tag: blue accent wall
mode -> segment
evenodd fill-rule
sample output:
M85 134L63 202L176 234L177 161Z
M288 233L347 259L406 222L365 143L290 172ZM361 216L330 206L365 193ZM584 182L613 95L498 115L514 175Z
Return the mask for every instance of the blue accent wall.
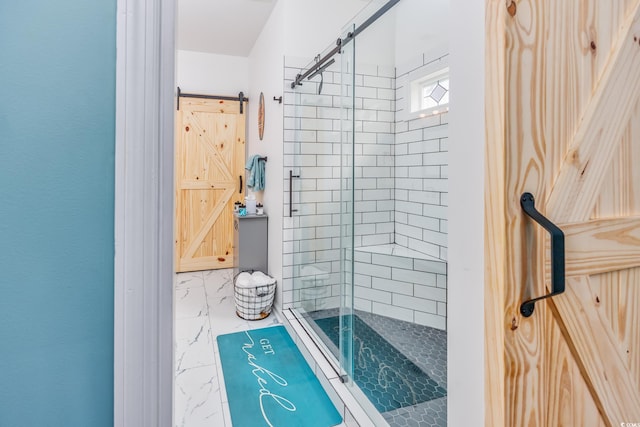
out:
M115 77L116 47L116 0L2 1L0 5L0 426L33 426L96 427L113 425L113 326Z

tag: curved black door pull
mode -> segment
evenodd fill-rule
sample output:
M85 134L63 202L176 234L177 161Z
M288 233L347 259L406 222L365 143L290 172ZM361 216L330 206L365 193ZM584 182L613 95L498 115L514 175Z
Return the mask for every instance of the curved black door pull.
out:
M534 196L530 193L526 192L521 195L520 203L523 210L528 216L550 233L551 243L551 292L546 295L528 300L523 302L520 307L520 312L524 317L528 317L532 315L535 307L535 302L563 293L565 289L565 257L564 234L560 228L559 228L536 210Z

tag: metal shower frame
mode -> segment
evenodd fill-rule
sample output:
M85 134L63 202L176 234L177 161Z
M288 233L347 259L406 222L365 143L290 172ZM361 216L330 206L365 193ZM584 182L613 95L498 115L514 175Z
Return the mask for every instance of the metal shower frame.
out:
M362 24L356 28L355 28L353 32L349 32L344 39L338 38L336 42L336 46L323 57L322 57L304 73L298 74L291 84L291 88L293 89L298 85L302 85L302 81L318 70L330 59L336 54L341 52L342 47L354 39L357 35L363 31L390 9L397 4L401 0L390 0L370 17Z

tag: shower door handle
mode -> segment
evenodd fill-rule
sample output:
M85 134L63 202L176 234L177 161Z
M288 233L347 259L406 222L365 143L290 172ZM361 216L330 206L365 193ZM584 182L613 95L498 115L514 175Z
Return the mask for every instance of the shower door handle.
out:
M298 210L292 208L292 198L293 190L292 186L293 178L300 178L300 175L293 175L293 171L291 170L290 169L289 176L289 217L293 217L293 212L297 212Z
M564 234L561 229L540 213L535 207L535 201L534 196L530 193L526 192L521 195L520 203L524 213L549 232L551 240L551 292L545 295L527 300L522 303L520 307L520 312L524 317L528 317L532 315L537 301L552 297L563 293L565 289L565 255Z

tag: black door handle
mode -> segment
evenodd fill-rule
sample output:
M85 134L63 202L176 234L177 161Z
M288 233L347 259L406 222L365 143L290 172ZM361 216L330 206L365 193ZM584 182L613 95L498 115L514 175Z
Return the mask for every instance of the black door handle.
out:
M522 303L520 307L520 312L524 317L528 317L532 315L537 301L558 295L564 292L565 288L565 255L564 234L562 230L541 214L535 207L535 201L534 196L530 193L526 192L521 195L520 203L523 210L528 216L550 233L551 241L551 291L549 294L527 300Z
M243 178L241 174L239 177L239 193L242 194L243 186Z
M289 178L289 217L293 217L293 212L297 212L298 210L297 209L293 209L292 204L293 184L292 186L293 178L300 178L300 175L293 175L293 171L291 170L290 169Z

